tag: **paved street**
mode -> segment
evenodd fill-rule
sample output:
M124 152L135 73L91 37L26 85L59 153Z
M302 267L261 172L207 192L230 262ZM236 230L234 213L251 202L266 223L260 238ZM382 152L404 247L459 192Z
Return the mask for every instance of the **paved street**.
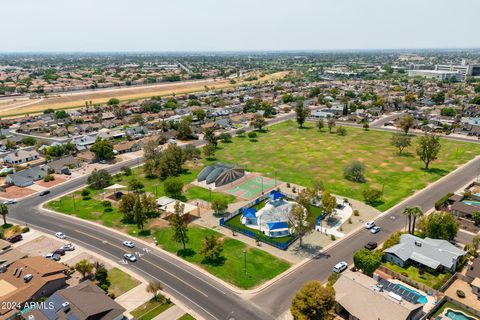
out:
M288 309L292 296L306 281L314 279L326 281L334 264L342 260L351 262L353 253L370 240L381 242L391 233L401 229L405 226L405 218L400 214L405 206L420 205L425 211L433 207L434 202L447 193L459 188L476 176L480 166L480 157L435 184L416 194L378 219L377 223L383 230L375 236L363 229L353 234L346 240L341 242L260 292L247 303L233 292L216 281L185 264L179 264L177 260L159 250L147 252L136 250L142 255L137 263L130 263L127 267L140 273L147 278L155 278L164 283L167 292L207 319L274 319ZM61 194L67 193L86 184L87 177L82 177L51 189L51 194L43 197L33 195L11 206L10 217L49 233L64 231L72 241L77 242L106 257L119 261L127 250L120 243L130 237L111 232L105 232L104 228L64 216L37 209L38 205ZM142 159L132 159L107 168L111 172L118 171L121 167L138 165ZM293 113L270 122L275 123L296 117ZM462 241L468 240L470 235L461 233ZM195 145L200 146L203 141L194 141Z

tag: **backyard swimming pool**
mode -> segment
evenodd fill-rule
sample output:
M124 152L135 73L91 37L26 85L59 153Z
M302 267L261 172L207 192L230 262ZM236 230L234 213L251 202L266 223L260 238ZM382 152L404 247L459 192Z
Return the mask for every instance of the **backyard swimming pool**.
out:
M468 205L479 206L480 208L480 201L470 201L466 200L468 201L461 201L464 203Z
M467 316L463 312L457 311L450 309L449 308L445 314L449 319L456 320L476 320L475 318Z

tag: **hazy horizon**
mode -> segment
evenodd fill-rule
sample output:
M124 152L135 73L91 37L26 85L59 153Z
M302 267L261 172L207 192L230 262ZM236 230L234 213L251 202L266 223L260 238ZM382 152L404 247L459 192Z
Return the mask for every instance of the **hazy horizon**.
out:
M378 0L357 0L323 1L301 0L292 1L280 0L244 1L195 0L170 1L139 0L133 3L126 0L79 1L45 0L24 0L2 3L2 8L5 13L0 21L0 27L5 30L3 40L0 44L0 53L201 53L236 52L320 52L345 51L432 50L480 49L480 22L476 15L480 10L480 0L460 0L453 3L447 0L405 0L401 2Z

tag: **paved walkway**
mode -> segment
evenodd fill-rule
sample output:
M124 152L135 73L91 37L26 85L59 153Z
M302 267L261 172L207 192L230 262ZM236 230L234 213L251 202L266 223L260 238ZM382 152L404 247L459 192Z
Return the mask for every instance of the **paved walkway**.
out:
M185 310L184 312L179 306L175 305L163 312L159 315L154 318L153 320L176 320L178 319L185 314Z

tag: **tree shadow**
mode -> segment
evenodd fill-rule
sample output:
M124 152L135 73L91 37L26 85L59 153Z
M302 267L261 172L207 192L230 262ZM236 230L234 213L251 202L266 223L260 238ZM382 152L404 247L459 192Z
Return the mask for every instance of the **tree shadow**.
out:
M308 244L303 243L302 245L298 245L293 247L292 252L295 254L302 254L306 253L309 255L314 255L318 253L322 248L322 247L318 245Z
M261 129L260 129L253 130L260 133L267 133L268 131L269 130L263 128Z
M310 130L314 128L309 126L308 127L306 126L301 126L301 128L299 125L298 129L305 130Z
M196 253L193 249L189 248L185 248L187 249L181 249L177 251L177 256L182 257L182 258L191 257L195 255Z
M254 142L254 143L259 141L257 140L259 139L249 139L250 142Z
M442 176L447 174L448 172L448 171L443 169L437 168L427 168L429 169L422 168L421 170L427 173L429 173L434 174Z
M224 265L227 259L223 256L221 256L216 259L209 259L205 258L200 262L203 264L205 264L213 266L220 266Z
M377 207L385 203L383 200L376 200L372 201L368 203L367 204L373 207Z
M151 230L147 229L149 230L142 230L138 232L138 235L142 237L146 237L151 236Z
M180 201L185 202L188 200L186 196L182 194L179 195L172 196L172 198L173 198Z
M414 154L410 152L407 151L406 153L405 151L400 154L398 155L401 157L410 158L414 157Z

